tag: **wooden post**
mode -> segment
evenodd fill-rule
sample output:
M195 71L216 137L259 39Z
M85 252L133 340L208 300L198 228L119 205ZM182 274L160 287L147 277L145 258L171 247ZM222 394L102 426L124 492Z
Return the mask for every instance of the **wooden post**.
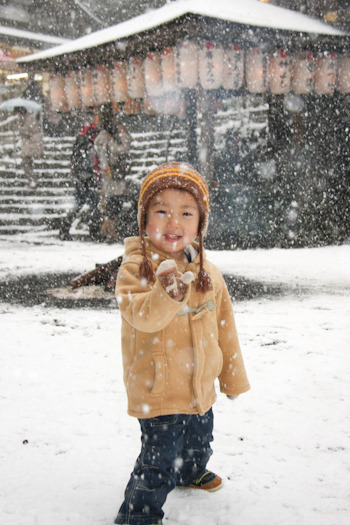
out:
M187 127L187 161L196 168L198 167L197 138L197 98L195 89L189 89L185 91L185 108Z
M211 183L213 178L214 164L214 112L215 94L209 91L202 91L201 96L201 106L202 114L201 129L199 151L199 170L206 180L209 186Z
M286 123L286 117L284 109L284 100L282 96L274 95L271 94L268 98L269 107L268 114L269 138L269 148L275 153L282 151L290 141L290 132Z

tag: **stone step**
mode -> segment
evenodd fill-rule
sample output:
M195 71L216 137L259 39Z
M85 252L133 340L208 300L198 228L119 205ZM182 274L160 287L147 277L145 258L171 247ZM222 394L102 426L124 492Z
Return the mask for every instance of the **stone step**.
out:
M58 199L63 200L71 197L74 193L73 188L61 188L57 187L49 188L39 188L33 189L20 188L11 190L11 188L0 188L0 202L12 198L17 201L29 198L33 201L39 200L45 200L48 202L53 202Z
M45 158L35 159L33 163L34 168L41 169L53 170L58 169L64 169L70 172L70 154L69 156L59 157L58 156L46 159ZM6 157L1 157L1 148L0 153L1 162L0 171L3 172L8 170L11 171L22 170L22 160L19 156L14 159Z
M47 224L37 224L35 225L31 223L29 225L28 223L23 225L17 224L5 224L7 225L0 224L0 235L12 235L24 233L35 232L41 232L39 231L45 232L49 229Z
M73 200L73 192L69 195L57 195L53 194L50 199L46 196L42 196L38 195L32 196L26 194L20 195L13 195L11 192L7 195L0 194L0 205L4 206L7 205L16 205L20 206L28 200L32 203L44 204L59 203L66 202L69 200Z
M0 213L0 225L11 225L42 224L48 224L54 219L62 219L67 213L55 213L45 214L41 213L31 214L21 213L23 214L7 213Z
M43 213L51 213L55 211L65 211L65 212L69 209L71 209L74 204L74 198L64 201L58 203L54 202L45 203L35 202L27 200L20 203L9 204L5 204L0 201L0 214L5 212L10 214L13 213L26 213L26 211L29 213L35 213L39 210Z
M53 185L58 184L62 185L64 182L68 187L72 186L70 174L62 173L61 176L58 172L55 176L47 177L46 175L42 175L36 170L33 171L38 177L38 183L41 187L46 185L50 187ZM23 172L18 174L18 176L4 177L0 177L0 186L5 187L13 187L24 186L26 183L26 179L24 176Z

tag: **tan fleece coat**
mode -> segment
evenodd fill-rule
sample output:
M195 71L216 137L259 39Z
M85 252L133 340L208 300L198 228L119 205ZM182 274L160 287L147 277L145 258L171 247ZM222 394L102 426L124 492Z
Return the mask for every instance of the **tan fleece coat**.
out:
M152 285L139 281L139 266L142 260L141 242L138 236L125 239L125 256L118 275L116 293L122 318L122 348L125 386L128 398L128 413L138 418L147 418L177 413L202 415L210 409L216 398L214 382L218 377L221 392L231 395L238 395L250 389L238 340L231 301L223 277L217 268L205 259L204 267L210 275L214 289L206 294L196 292L194 282L189 286L183 301L179 302L170 298L158 280ZM153 265L155 271L161 262L170 256L159 251L146 239L147 254ZM199 270L199 255L179 271L192 271L196 277Z

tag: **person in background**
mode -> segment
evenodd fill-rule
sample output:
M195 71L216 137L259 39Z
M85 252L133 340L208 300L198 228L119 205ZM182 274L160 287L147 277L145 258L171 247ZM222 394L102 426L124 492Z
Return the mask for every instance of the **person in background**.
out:
M105 214L105 218L101 230L101 235L111 240L115 240L118 236L117 232L118 222L123 206L127 199L127 188L126 177L130 170L130 163L128 155L131 143L131 138L124 124L120 122L116 124L114 118L112 104L106 104L101 107L99 118L99 127L100 131L97 136L94 144L95 150L100 161L101 173L102 206Z
M21 147L22 167L27 180L27 184L30 189L35 189L38 183L37 176L34 170L34 159L38 159L43 157L43 136L40 119L40 114L28 112L25 107L17 107L14 112L19 116L18 123L18 127L22 142Z
M116 519L115 524L142 525L163 524L163 512L162 508L170 491L177 486L211 492L221 489L222 478L206 468L212 454L211 443L213 439L213 405L216 399L215 380L219 381L220 391L231 400L250 389L237 335L231 300L223 277L218 268L206 259L203 243L208 224L209 208L209 194L206 182L194 168L185 162L172 162L159 166L146 176L141 185L138 209L139 237L125 238L125 254L117 277L116 294L122 320L121 335L125 386L128 400L128 414L138 418L141 429L141 450L126 488L123 502Z
M61 223L59 234L60 240L71 240L70 230L72 223L86 203L89 207L89 211L88 226L91 239L95 240L99 240L99 236L102 218L99 206L100 171L99 162L94 149L94 144L98 131L97 126L88 113L86 122L76 138L72 151L71 162L71 174L74 186L74 197L75 201L73 209L68 213Z

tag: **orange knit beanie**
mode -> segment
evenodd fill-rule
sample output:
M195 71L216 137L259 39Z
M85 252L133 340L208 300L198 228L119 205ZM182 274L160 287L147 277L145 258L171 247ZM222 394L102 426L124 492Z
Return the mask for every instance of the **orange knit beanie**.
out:
M207 231L208 226L209 206L209 194L207 184L201 175L190 165L184 162L170 162L161 165L149 173L142 182L139 199L138 208L138 223L143 253L143 260L140 266L140 276L150 282L155 282L155 277L151 261L147 258L145 242L144 238L148 206L155 195L162 190L172 188L188 191L192 195L196 201L200 212L200 217L198 233L200 262L200 271L197 277L196 284L197 290L204 293L212 288L212 284L209 276L203 267L203 239Z

